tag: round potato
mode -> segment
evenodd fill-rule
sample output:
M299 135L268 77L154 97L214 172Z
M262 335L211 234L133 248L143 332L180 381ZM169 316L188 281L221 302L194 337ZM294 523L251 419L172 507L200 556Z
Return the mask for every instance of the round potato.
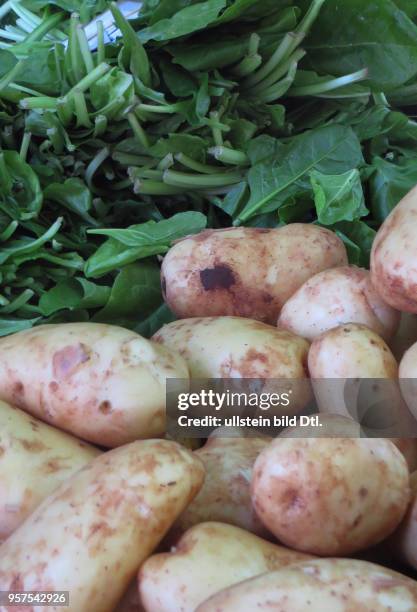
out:
M168 377L188 378L187 365L181 357L167 348L151 342L126 329L108 325L89 323L69 323L58 325L44 325L0 339L0 398L21 408L57 427L68 431L79 437L101 446L114 447L139 439L154 437L164 434L165 424L165 384Z
M278 438L261 452L254 465L251 487L253 504L258 515L268 529L282 542L289 547L308 553L326 556L341 556L360 551L381 541L393 532L400 522L407 508L410 496L408 467L402 453L388 440L381 439L325 438L308 438L304 439Z
M260 452L267 446L271 439L266 437L219 437L215 435L208 439L205 446L193 453L204 463L206 475L204 484L199 493L193 501L181 515L174 526L174 534L181 534L194 525L208 521L217 521L235 525L258 535L266 535L267 531L257 516L252 505L250 490L250 484L253 465Z
M198 607L195 612L253 612L257 610L267 610L271 612L327 612L346 612L356 610L363 612L414 612L417 608L417 582L401 574L369 562L349 559L322 559L308 561L250 579L222 591L212 597Z
M278 330L274 327L257 321L236 317L209 317L175 321L164 326L153 336L153 340L163 344L169 348L178 352L184 357L188 365L191 377L195 379L234 378L265 379L264 392L292 391L291 400L287 405L282 404L274 408L277 414L293 414L303 408L310 398L311 392L306 373L306 365L309 343L289 332ZM242 384L236 390L244 391L246 387ZM280 379L288 379L290 383L280 383Z
M311 224L290 224L284 227L276 229L250 228L229 228L218 230L207 230L197 235L186 238L176 243L164 258L161 274L162 287L166 301L179 318L232 315L250 318L268 323L275 324L280 309L296 290L309 278L321 270L347 264L346 248L334 232Z
M410 477L411 493L411 502L406 514L398 528L386 542L382 545L389 549L395 556L398 560L411 566L417 570L417 472L413 472Z
M290 331L311 341L326 331L347 323L355 323L364 324L387 341L392 337L398 328L400 319L400 313L389 306L382 300L375 290L372 284L369 271L355 266L344 266L323 271L310 278L285 304L278 319L278 328Z
M71 593L67 612L112 612L128 587L140 565L151 553L174 521L198 491L204 479L204 469L197 457L176 443L162 440L137 441L101 455L60 486L0 547L0 590L41 591L63 590ZM42 612L42 606L33 605L31 612Z
M94 458L100 454L99 450L63 432L59 431L18 409L0 401L0 541L6 539L58 485Z
M417 257L417 234L416 230L417 200L417 186L409 192L391 212L378 231L373 244L371 255L371 272L373 284L383 299L394 308L404 312L417 313L417 268L415 264Z
M365 326L356 324L348 324L330 330L314 340L309 351L308 364L314 392L320 412L345 415L359 422L368 435L382 437L405 437L417 432L417 424L410 413L401 395L398 384L398 365L387 345L378 335Z
M152 556L141 566L138 577L138 583L141 600L146 612L171 612L176 609L185 612L194 612L197 606L210 596L227 587L262 573L272 571L291 564L307 560L307 556L271 543L243 530L233 526L215 522L198 524L185 533L170 553L164 553Z

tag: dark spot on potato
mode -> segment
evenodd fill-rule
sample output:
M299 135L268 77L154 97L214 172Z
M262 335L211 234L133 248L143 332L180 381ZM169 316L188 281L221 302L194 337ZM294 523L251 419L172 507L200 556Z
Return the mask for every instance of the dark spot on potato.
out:
M2 447L0 447L0 457L5 453L5 449Z
M13 393L19 395L24 393L24 386L22 382L18 381L13 386Z
M28 451L29 452L33 452L35 453L44 451L48 448L45 444L40 441L36 441L36 440L31 441L23 439L18 439L18 441L24 449Z
M163 298L166 299L166 280L164 275L162 275L161 278L161 287Z
M107 414L111 412L112 408L111 402L107 400L105 400L100 403L99 407L98 407L100 412L104 414Z
M58 390L59 386L59 384L55 381L53 381L49 383L49 387L50 391L54 393L55 392Z
M235 278L233 273L229 266L225 265L217 265L212 268L207 268L200 272L200 277L201 283L205 291L208 291L218 289L228 289L236 283Z
M368 489L364 488L366 487L361 487L359 491L359 495L361 498L365 498L368 494Z
M33 431L38 431L39 427L40 424L37 422L33 420L30 420L30 425Z

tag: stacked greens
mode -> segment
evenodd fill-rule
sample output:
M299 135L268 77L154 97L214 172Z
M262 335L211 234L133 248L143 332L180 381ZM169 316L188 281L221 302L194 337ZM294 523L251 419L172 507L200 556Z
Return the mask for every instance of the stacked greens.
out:
M417 181L417 124L413 119L417 97L417 2L406 0L312 0L145 0L138 18L127 22L116 5L102 0L9 0L0 7L0 335L48 322L89 320L121 324L148 335L173 316L163 304L159 286L158 256L166 252L174 240L207 227L239 226L274 227L291 222L315 222L334 229L346 243L352 263L366 266L375 230L399 200ZM83 25L109 7L122 36L109 42L101 20L97 21L97 48L91 51Z

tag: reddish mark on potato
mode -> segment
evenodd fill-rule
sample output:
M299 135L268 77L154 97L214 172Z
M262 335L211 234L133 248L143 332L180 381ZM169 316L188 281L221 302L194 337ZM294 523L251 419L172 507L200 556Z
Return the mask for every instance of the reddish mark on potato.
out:
M33 440L35 441L31 441L23 439L18 439L18 441L23 447L23 448L29 452L35 452L33 453L41 452L47 449L47 446L43 443L39 441Z
M54 354L52 359L54 377L60 380L65 379L71 376L77 368L80 365L88 361L90 357L85 346L81 342L80 344L67 346Z
M3 454L4 456L5 451L4 447L0 447L0 458Z
M201 283L205 291L220 289L228 289L235 284L235 277L229 266L220 264L222 265L217 265L212 268L207 268L201 271L200 272L200 277Z
M22 382L18 381L19 382L14 383L13 388L13 393L17 395L20 395L24 393L24 386Z
M100 403L98 408L101 413L106 414L110 413L112 410L112 405L110 401L106 400L105 400Z
M53 381L49 383L49 388L52 393L55 393L59 388L59 384L55 381Z
M364 487L361 487L359 491L359 495L361 498L365 498L368 494L368 489Z

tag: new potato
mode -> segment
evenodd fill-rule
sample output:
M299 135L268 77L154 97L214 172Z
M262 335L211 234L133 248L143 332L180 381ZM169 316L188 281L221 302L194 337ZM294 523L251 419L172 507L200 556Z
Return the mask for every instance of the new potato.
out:
M204 469L197 457L174 442L158 440L135 442L99 456L64 483L38 507L35 511L0 547L0 590L37 591L66 590L70 592L70 605L64 609L68 612L112 612L128 587L140 565L152 552L176 518L199 490L204 478ZM34 605L30 612L42 612L43 607ZM49 605L48 610L59 612L62 608ZM6 612L6 607L0 606L1 612Z
M153 340L181 354L187 362L192 379L229 378L267 379L263 391L274 392L287 392L292 389L291 401L287 405L282 403L274 408L277 414L294 414L305 406L310 397L310 387L306 375L306 363L309 346L307 341L290 333L254 320L237 317L210 317L179 320L165 325L153 336ZM268 379L293 379L287 384L283 385L273 381L268 385ZM245 391L243 383L236 391ZM239 408L235 406L230 412L236 413Z
M142 604L147 612L170 612L174 611L193 612L197 606L210 596L227 587L262 573L272 571L291 564L306 560L307 556L271 543L243 530L233 526L215 522L207 522L195 526L185 533L170 553L164 553L152 556L141 566L138 578L139 590Z
M18 409L0 401L0 541L7 538L59 484L94 458L99 455L99 450L63 432L57 430Z
M347 555L367 548L381 541L392 533L404 516L410 496L408 467L402 453L387 439L321 438L277 438L259 454L254 466L251 486L253 503L257 514L264 524L281 542L290 547L308 553L326 556L336 556Z
M108 325L89 323L68 323L59 325L44 325L0 339L0 398L18 406L52 425L68 431L79 437L102 446L112 447L121 445L137 439L155 437L164 433L165 426L165 381L169 377L188 378L188 368L180 356L159 344L153 343L126 329Z
M266 610L274 612L414 612L417 608L417 582L403 575L372 563L350 559L321 559L308 561L256 577L219 592L198 607L195 612L253 612L257 610Z
M252 437L219 437L215 435L208 439L205 445L194 453L204 464L206 475L204 484L199 493L178 519L174 528L174 533L182 533L194 525L208 521L218 521L235 525L258 535L266 535L266 530L257 516L252 505L250 490L250 484L253 465L260 452L268 445L270 438Z
M311 341L321 334L331 329L347 323L357 323L365 325L386 340L390 339L399 327L400 313L386 304L377 293L372 284L369 271L355 266L345 266L326 270L315 275L302 285L298 290L285 304L278 319L278 328L290 331Z
M347 255L343 243L333 232L315 225L294 223L278 229L250 228L229 228L217 230L207 230L197 235L186 238L176 243L164 258L161 271L162 287L167 303L179 318L231 315L245 317L275 324L279 311L288 298L309 278L321 270L347 264Z
M417 187L414 187L397 205L388 216L378 231L372 246L371 259L371 269L372 281L376 289L383 299L394 308L404 312L417 313L417 268L415 264L417 257L417 227L416 223L417 207Z

